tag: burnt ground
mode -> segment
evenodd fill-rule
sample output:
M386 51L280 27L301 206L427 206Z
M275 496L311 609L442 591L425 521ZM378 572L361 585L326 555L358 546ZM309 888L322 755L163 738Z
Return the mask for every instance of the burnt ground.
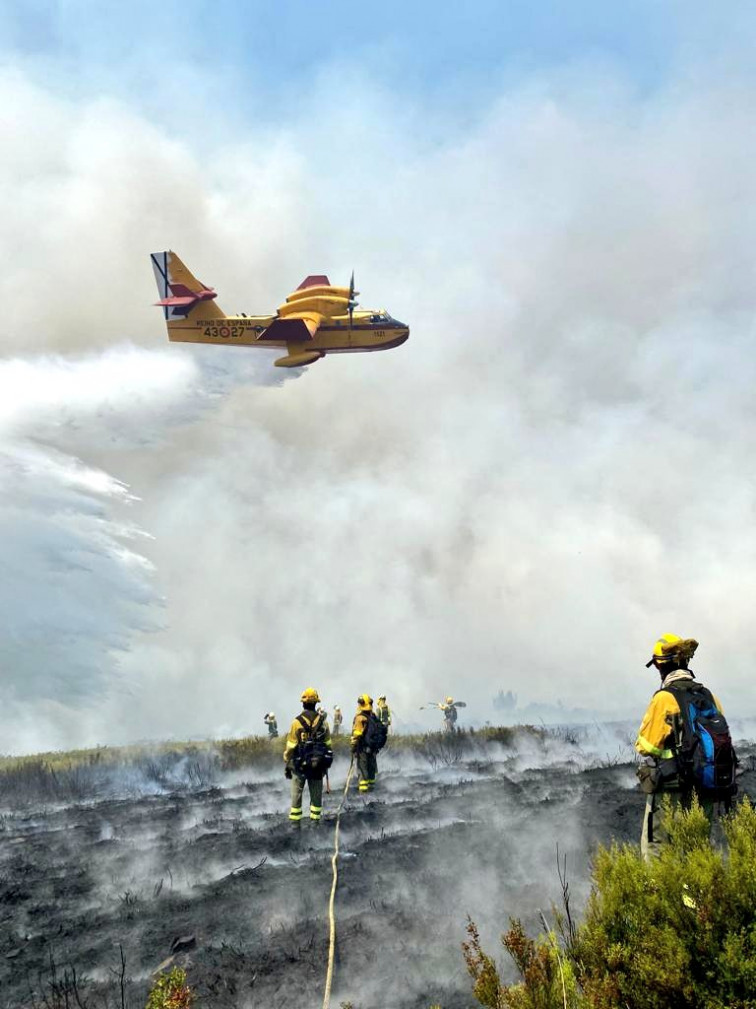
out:
M7 808L0 818L0 1005L5 1009L45 1004L81 1006L121 1006L120 954L125 958L124 1006L143 1007L151 975L170 955L175 938L192 935L194 943L171 961L186 967L200 1006L236 1009L321 1004L328 938L327 916L334 815L347 770L345 761L334 767L324 823L316 830L305 822L299 836L287 824L288 784L279 771L250 769L219 777L217 784L144 795L132 780L113 785L109 796L74 802ZM496 953L497 937L513 914L536 926L539 908L547 913L560 896L555 853L566 856L573 899L578 909L587 894L590 856L597 843L638 840L643 802L630 764L554 737L540 741L525 736L515 749L490 742L472 742L462 754L387 751L382 755L377 792L365 798L351 791L343 815L337 914L338 940L333 1005L349 1000L359 1009L425 1009L437 1001L446 1009L475 1007L460 951L468 913L477 921L488 949ZM742 779L745 790L756 795L756 772L749 769Z

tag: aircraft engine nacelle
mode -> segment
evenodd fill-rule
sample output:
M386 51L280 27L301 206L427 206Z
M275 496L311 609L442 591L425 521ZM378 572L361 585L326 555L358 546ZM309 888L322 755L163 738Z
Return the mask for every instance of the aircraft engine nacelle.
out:
M348 307L348 299L329 296L307 297L293 302L287 302L279 307L278 314L280 318L285 318L291 315L306 313L316 313L326 317L346 314Z

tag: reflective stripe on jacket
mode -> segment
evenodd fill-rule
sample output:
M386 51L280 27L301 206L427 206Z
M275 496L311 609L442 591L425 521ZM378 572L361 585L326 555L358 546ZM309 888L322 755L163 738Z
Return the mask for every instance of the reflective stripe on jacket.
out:
M361 743L367 728L371 712L369 711L358 711L354 717L351 736L351 743L353 747L358 747Z
M675 736L674 732L675 716L680 715L680 708L676 697L666 687L680 681L691 681L695 678L692 673L686 670L675 670L664 678L661 689L654 694L643 718L635 745L636 750L642 754L662 759L668 759L674 756L674 746ZM718 710L722 713L722 708L718 698L713 697Z

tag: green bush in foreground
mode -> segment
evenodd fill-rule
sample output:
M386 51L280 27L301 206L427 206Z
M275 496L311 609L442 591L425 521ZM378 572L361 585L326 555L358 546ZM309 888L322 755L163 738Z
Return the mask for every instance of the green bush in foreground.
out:
M168 973L161 973L157 978L149 994L145 1009L191 1009L194 996L187 983L186 973L182 968L175 967Z
M501 940L522 978L516 985L503 984L493 959L482 949L475 924L470 921L464 953L477 1001L491 1009L756 1009L756 811L746 799L723 823L727 844L724 851L711 847L706 816L697 805L689 812L668 812L665 822L671 838L659 858L645 864L634 845L599 848L593 867L593 887L582 923L574 926L567 913L555 911L557 930L533 939L526 935L519 920L513 919Z

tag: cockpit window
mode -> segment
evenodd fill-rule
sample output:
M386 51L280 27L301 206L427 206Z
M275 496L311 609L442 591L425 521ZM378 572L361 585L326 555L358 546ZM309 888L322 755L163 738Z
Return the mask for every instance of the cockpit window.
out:
M381 311L370 316L370 323L387 323L392 321L392 317L385 311Z

